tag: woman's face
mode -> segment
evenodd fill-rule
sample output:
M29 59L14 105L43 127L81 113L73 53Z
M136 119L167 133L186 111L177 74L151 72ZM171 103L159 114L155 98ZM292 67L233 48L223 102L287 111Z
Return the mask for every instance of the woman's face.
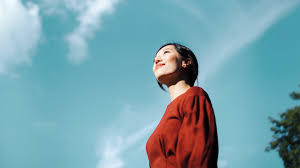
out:
M180 71L181 67L182 69L182 60L179 54L173 45L167 45L159 50L155 57L154 62L153 68L153 72L156 78L160 83L168 85L169 83L173 82L179 78L181 72Z

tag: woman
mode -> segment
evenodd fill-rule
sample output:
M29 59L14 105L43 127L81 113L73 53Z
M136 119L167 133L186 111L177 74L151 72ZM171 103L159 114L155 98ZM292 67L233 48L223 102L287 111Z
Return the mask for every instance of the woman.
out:
M171 101L167 107L165 112L157 127L147 141L146 147L150 168L217 168L218 150L218 142L217 131L214 113L209 97L203 89L193 85L198 76L198 64L195 56L190 49L177 43L169 43L162 46L157 52L154 60L153 71L160 87L164 90L163 84L167 86L171 99Z

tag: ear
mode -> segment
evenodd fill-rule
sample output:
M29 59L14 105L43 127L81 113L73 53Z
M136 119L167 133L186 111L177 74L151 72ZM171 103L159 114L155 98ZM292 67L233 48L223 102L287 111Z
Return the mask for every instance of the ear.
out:
M182 60L182 67L185 68L187 68L190 64L191 66L191 60L192 59L188 58L184 60Z

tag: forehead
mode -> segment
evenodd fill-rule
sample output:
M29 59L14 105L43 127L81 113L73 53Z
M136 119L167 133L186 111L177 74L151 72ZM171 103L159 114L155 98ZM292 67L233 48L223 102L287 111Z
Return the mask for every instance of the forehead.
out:
M175 49L174 45L167 45L163 47L158 51L161 51L169 49Z
M175 50L175 49L174 45L167 45L158 50L157 54L160 52L162 52L166 50Z

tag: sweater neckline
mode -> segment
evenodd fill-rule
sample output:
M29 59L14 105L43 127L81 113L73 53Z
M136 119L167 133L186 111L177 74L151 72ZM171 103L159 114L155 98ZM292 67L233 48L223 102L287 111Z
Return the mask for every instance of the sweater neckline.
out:
M169 103L167 107L171 106L171 104L172 104L178 100L182 98L180 97L184 97L184 95L185 95L191 90L193 89L191 88L196 88L196 86L193 86L189 88L183 93L178 96L173 100Z

